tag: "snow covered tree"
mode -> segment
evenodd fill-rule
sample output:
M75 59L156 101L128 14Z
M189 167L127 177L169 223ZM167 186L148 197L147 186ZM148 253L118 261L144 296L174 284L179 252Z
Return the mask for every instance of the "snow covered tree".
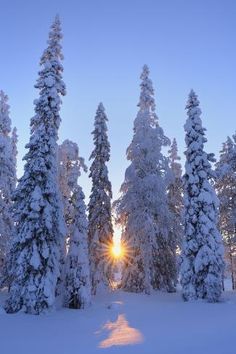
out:
M213 154L207 154L204 150L204 144L207 140L205 136L205 130L202 126L201 115L198 98L194 91L191 90L186 107L188 117L184 127L186 134L185 140L187 147L185 153L186 157L184 181L184 218L185 234L184 243L182 251L181 280L184 300L206 299L210 302L215 302L219 300L222 292L222 283L224 266L222 238L217 228L218 218L218 200L211 182L214 177L214 174L211 168L211 162L215 162Z
M111 184L108 177L108 170L106 164L109 160L110 156L110 146L107 134L107 121L108 121L103 104L100 103L96 112L93 134L93 140L95 146L89 160L93 160L90 169L90 174L89 176L92 180L92 187L88 209L89 213L88 217L89 223L88 227L89 243L89 249L91 270L92 292L95 294L98 288L107 286L111 280L111 275L110 252L112 244L113 234L111 211L111 201L112 195Z
M6 94L2 91L0 91L0 286L6 285L7 269L7 255L9 251L9 245L11 241L13 230L13 224L11 211L12 203L12 194L15 188L15 178L16 174L15 165L13 157L11 138L10 136L11 130L11 120L9 116L9 111L8 98Z
M171 173L169 186L168 187L168 202L171 213L172 211L174 224L173 225L173 230L175 241L177 246L181 249L183 236L183 220L182 216L183 208L183 189L182 172L182 168L180 162L180 158L178 155L178 149L176 139L174 138L169 151L169 160Z
M84 201L84 195L81 188L78 184L78 178L81 174L81 168L87 173L87 167L84 162L83 158L79 157L79 149L77 144L69 140L65 140L59 147L59 175L60 187L63 198L64 210L64 214L67 230L67 234L66 243L64 247L66 255L64 275L64 306L71 308L84 308L90 303L91 293L90 272L89 265L88 242L86 208Z
M15 126L12 131L11 140L12 152L12 156L14 167L14 189L15 189L17 181L17 156L18 152L17 148L18 138L17 129Z
M229 263L229 269L231 274L232 284L233 289L236 289L236 134L232 138L228 137L226 141L223 145L219 160L216 165L216 174L217 172L216 186L218 197L220 201L220 229L224 239L226 252L226 256Z
M16 230L11 250L13 257L13 265L11 271L13 279L10 288L10 292L5 306L7 313L13 313L20 310L32 314L38 314L54 305L56 285L60 274L60 251L64 237L65 229L63 217L63 209L59 192L58 173L58 148L57 143L60 118L61 95L65 95L65 86L62 80L62 74L63 68L61 64L62 56L60 41L62 37L60 22L56 16L49 33L48 45L41 58L40 64L42 68L39 72L39 77L35 86L39 91L39 99L35 100L35 115L31 120L31 133L30 140L26 147L28 151L24 158L25 162L24 173L20 179L14 197L14 214Z
M11 138L11 153L9 158L12 160L8 162L11 167L12 171L11 174L11 178L8 176L9 180L11 179L11 197L10 203L11 205L9 209L10 215L9 217L11 221L11 233L9 236L5 259L2 275L2 280L0 286L6 286L9 288L10 284L12 280L11 278L10 271L12 263L11 244L13 240L14 230L13 218L12 211L12 202L13 194L15 190L17 181L17 153L18 155L17 146L18 139L17 130L15 126L12 131Z
M77 186L77 182L78 178L81 174L81 167L87 173L87 167L84 162L83 158L79 157L79 149L77 144L67 139L59 146L59 178L60 188L63 200L64 210L64 216L67 228L67 239L69 238L70 232L70 227L73 223L72 219L73 207L71 202L71 198L74 190Z
M72 205L74 209L71 226L71 232L69 242L69 248L66 260L65 279L65 294L64 303L66 307L77 309L84 308L90 304L91 300L91 291L90 272L88 248L86 208L84 201L84 195L80 186L77 186L74 191L71 200Z
M117 221L123 227L122 238L122 242L126 250L122 280L122 286L126 291L150 293L152 288L157 289L173 290L176 279L175 252L170 241L171 234L169 225L172 224L172 216L169 211L167 193L168 160L162 153L162 148L170 144L169 140L164 134L163 130L159 125L155 110L154 92L152 82L149 77L149 69L145 64L141 76L141 92L138 106L139 110L136 118L134 122L134 133L132 141L127 150L127 159L132 162L127 169L125 175L125 180L121 187L122 196L114 204L117 216Z
M74 214L74 209L72 201L72 196L73 192L77 185L77 181L80 174L80 170L81 166L84 170L88 170L84 163L83 159L79 157L79 150L77 144L67 139L59 146L58 150L59 178L59 182L62 199L64 210L64 218L66 226L66 236L63 244L62 245L60 261L61 266L61 276L57 288L57 296L61 295L63 291L63 285L65 274L65 262L67 254L67 250L71 234L71 228L73 222Z

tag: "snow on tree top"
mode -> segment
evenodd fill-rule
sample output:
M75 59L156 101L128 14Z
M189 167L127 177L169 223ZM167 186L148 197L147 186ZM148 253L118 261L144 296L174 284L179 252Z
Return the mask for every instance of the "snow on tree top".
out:
M149 77L149 69L147 65L144 65L143 68L142 75L141 73L140 79L142 80L140 85L141 89L140 98L138 105L138 108L139 106L141 110L150 110L153 112L155 111L155 107L154 92L153 85L151 80Z
M8 104L8 96L3 92L5 91L0 90L0 133L4 134L2 135L7 135L10 133L11 129L11 120L9 117L9 110L10 106Z

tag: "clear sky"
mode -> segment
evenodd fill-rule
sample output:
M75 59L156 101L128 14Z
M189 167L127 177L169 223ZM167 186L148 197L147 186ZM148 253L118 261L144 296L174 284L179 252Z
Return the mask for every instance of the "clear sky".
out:
M222 142L236 130L236 121L236 0L68 0L0 0L0 21L1 45L0 86L9 96L13 124L17 126L19 134L19 175L23 172L21 159L25 152L24 145L29 141L29 121L33 114L33 100L39 95L34 87L39 67L39 59L46 44L49 27L57 12L60 16L63 28L64 78L67 88L67 95L63 100L63 107L61 112L62 122L60 130L60 140L70 139L78 143L81 154L87 162L92 148L92 137L93 121L98 102L103 101L109 120L109 138L111 145L111 160L109 168L114 194L116 198L127 165L125 151L132 138L133 121L136 114L139 95L139 76L144 63L149 65L156 95L156 102L159 121L167 136L171 138L176 137L181 155L185 148L183 126L186 118L185 105L189 91L192 87L198 94L201 103L203 124L207 129L207 150L218 155ZM87 197L90 189L87 177L82 177L81 180Z

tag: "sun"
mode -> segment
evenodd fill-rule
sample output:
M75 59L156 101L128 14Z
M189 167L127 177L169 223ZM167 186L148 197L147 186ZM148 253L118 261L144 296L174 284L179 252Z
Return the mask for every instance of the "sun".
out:
M114 230L113 241L111 245L110 252L110 254L114 261L115 260L119 260L124 257L125 251L124 245L122 244L121 237L121 228L114 224L113 227Z
M122 258L123 254L123 250L121 244L119 243L114 243L112 246L111 250L112 254L113 257L117 259L120 258Z

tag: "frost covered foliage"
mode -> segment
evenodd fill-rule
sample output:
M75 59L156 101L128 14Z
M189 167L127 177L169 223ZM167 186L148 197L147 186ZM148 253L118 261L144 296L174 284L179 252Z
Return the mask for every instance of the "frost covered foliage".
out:
M71 308L84 308L90 303L91 293L88 248L87 227L86 208L84 202L84 195L80 186L78 186L78 178L81 174L81 167L86 173L87 169L83 158L79 157L79 149L77 144L69 140L65 140L59 147L59 175L60 189L62 194L64 207L64 214L67 231L67 242L64 246L66 261L65 259L64 282L64 306ZM67 248L69 252L65 252Z
M223 248L221 236L217 228L218 218L218 200L210 180L214 177L210 162L214 161L213 154L207 154L204 150L204 144L207 140L205 136L205 130L202 126L202 122L200 117L201 112L197 95L191 90L186 108L188 117L184 127L186 134L185 140L187 148L185 153L186 157L184 181L184 201L185 209L184 213L185 233L184 243L182 253L181 276L181 281L183 293L183 297L186 301L197 299L205 299L211 302L215 302L219 300L221 295L224 264L223 259Z
M180 250L182 246L183 232L183 187L182 172L182 168L180 162L180 158L178 155L178 149L176 139L173 139L169 152L170 177L170 180L168 188L168 202L170 210L173 215L173 237L175 241L175 246L178 246Z
M90 304L91 300L91 292L90 273L88 249L87 228L86 207L84 201L84 195L81 188L78 185L73 194L71 200L72 206L74 210L71 227L71 232L69 242L69 248L66 260L65 279L65 290L64 303L66 307L77 309L84 308Z
M172 223L172 217L168 207L167 192L167 183L168 161L162 153L162 147L169 145L169 139L165 137L163 130L159 125L155 110L154 93L152 82L149 77L149 68L145 65L142 72L141 79L141 92L138 106L139 110L136 118L134 122L134 133L132 141L127 150L127 159L132 162L127 169L125 175L125 180L121 187L122 195L119 200L114 203L118 222L123 227L122 241L126 249L126 253L122 278L122 286L126 291L150 293L151 289L164 289L172 292L175 285L176 279L175 250L172 246L170 227Z
M98 287L101 288L108 285L111 278L111 267L109 258L110 250L112 243L113 233L111 213L111 199L112 197L111 184L108 177L108 170L106 165L110 158L110 146L107 133L107 118L103 104L101 102L97 109L95 118L93 134L93 139L95 147L90 157L92 161L89 177L92 179L92 188L88 208L89 213L88 217L89 223L88 229L89 241L89 249L91 270L92 288L93 293L95 294Z
M16 226L16 231L11 251L13 258L12 274L13 280L5 307L7 312L12 313L20 310L32 314L38 314L52 306L55 299L55 290L60 271L59 262L61 245L64 238L65 229L63 221L63 209L59 192L57 150L58 131L61 119L59 114L61 103L60 95L65 95L65 86L62 80L62 74L63 68L61 64L62 55L60 41L62 37L59 18L57 16L49 33L48 46L42 55L40 64L42 68L39 73L39 77L35 86L40 91L39 99L35 100L35 115L31 120L31 133L30 140L26 147L28 151L24 158L25 162L24 173L19 182L14 197L14 214Z
M17 172L16 174L17 168L17 156L18 152L17 148L18 138L17 129L15 126L12 131L11 139L12 151L12 156L14 167L14 182L13 180L14 185L14 189L15 189L17 181Z
M228 137L220 153L220 158L216 165L216 172L217 176L216 183L216 187L218 195L220 202L220 229L222 233L224 239L226 251L227 259L229 263L229 268L231 275L233 289L236 289L236 134L232 138Z
M70 227L72 223L73 215L73 207L71 204L71 200L72 194L74 190L77 186L77 182L78 178L81 174L80 169L82 168L86 173L87 169L83 158L79 157L79 149L77 144L69 140L65 140L59 147L59 178L60 188L63 200L64 210L64 216L67 228L67 238L69 237L70 231Z
M11 120L9 116L9 111L8 98L3 91L0 91L0 286L6 285L7 270L7 255L9 251L9 246L11 241L13 230L13 224L11 211L12 203L12 194L15 188L16 172L15 160L14 160L12 144L10 133L11 133Z

